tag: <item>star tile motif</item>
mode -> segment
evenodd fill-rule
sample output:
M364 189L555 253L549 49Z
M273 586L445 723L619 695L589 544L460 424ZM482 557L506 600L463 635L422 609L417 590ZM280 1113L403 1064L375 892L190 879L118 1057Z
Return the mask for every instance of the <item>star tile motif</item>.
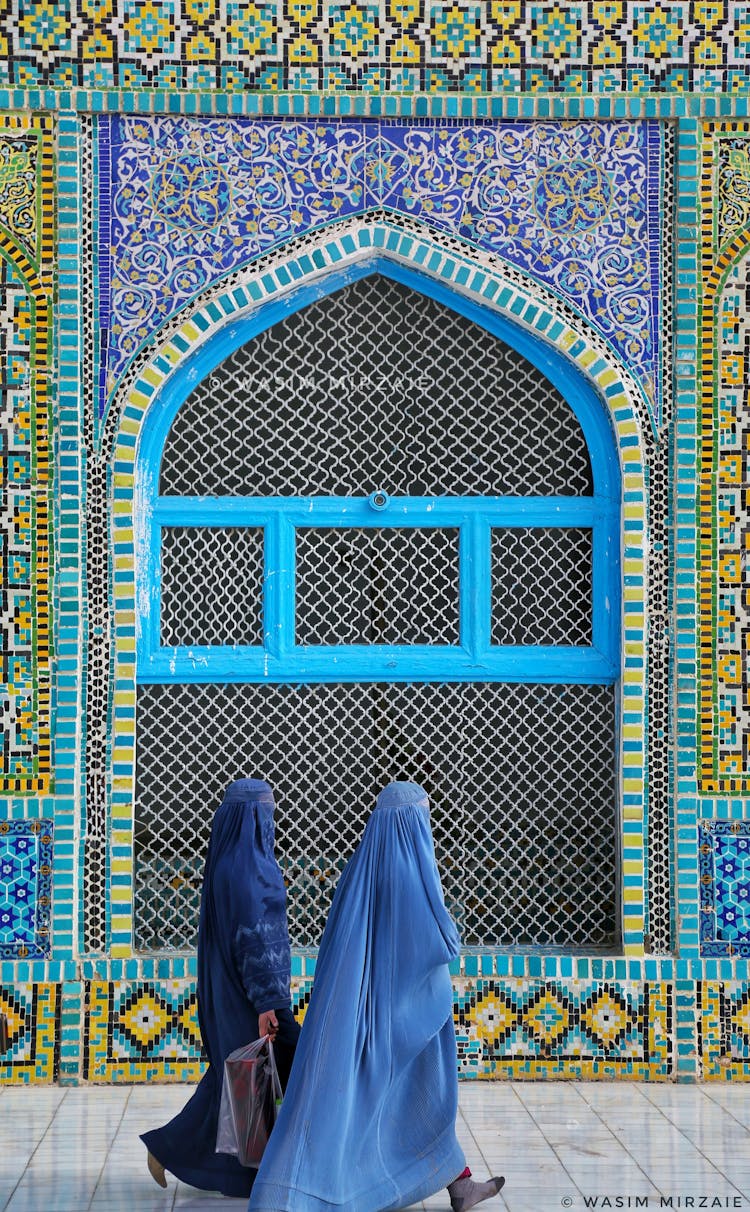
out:
M9 959L43 958L50 954L50 926L53 822L46 820L0 821L0 958Z

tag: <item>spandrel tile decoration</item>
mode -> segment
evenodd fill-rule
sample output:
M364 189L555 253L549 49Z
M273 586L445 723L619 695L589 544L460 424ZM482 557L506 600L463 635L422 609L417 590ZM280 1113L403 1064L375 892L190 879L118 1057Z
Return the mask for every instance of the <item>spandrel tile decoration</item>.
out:
M295 1015L305 1018L318 944L337 880L384 782L405 777L428 789L441 883L465 948L452 973L460 1077L747 1081L750 968L750 693L748 675L748 374L750 207L750 28L743 4L351 3L35 0L0 12L0 382L2 719L0 765L0 1008L9 1029L0 1080L19 1083L195 1082L205 1063L196 1009L196 934L209 821L229 781L247 774L269 779L277 793L277 851L288 891Z

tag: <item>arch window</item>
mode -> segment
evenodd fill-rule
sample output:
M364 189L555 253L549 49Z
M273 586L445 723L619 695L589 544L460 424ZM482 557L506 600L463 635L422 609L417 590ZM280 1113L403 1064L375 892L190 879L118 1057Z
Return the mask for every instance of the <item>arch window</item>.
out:
M281 790L279 838L288 877L293 935L302 946L316 943L336 877L359 835L379 782L398 775L421 779L432 793L437 847L448 898L469 945L611 948L618 933L615 688L619 667L619 477L612 433L599 400L576 371L509 323L405 270L380 262L306 290L196 355L149 413L139 458L139 582L136 930L141 947L190 946L205 831L207 781L215 800L225 782L241 773L263 773ZM166 806L177 794L192 805L178 822Z

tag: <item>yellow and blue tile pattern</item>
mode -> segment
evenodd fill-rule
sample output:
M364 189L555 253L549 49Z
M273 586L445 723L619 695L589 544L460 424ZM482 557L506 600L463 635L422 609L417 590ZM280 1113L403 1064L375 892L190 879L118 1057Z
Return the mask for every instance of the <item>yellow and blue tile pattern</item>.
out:
M700 788L706 794L750 791L750 714L747 709L748 669L747 517L749 484L746 460L750 418L746 385L750 312L748 305L750 219L750 127L739 122L704 126L701 188L703 281L701 355L702 377L701 418L699 594L700 708L699 714Z
M234 0L222 4L201 0L29 0L18 10L6 4L0 14L0 84L61 87L256 90L346 90L382 92L552 92L747 91L750 84L750 26L741 6L729 1L697 5L685 0L646 0L642 3L562 3L557 0L517 0L513 4L486 0L424 0L409 2L350 0Z
M702 1062L702 1075L705 1080L734 1081L750 1081L750 982L743 980L718 981L709 979L701 983L699 993L699 1037Z
M454 1011L460 1078L624 1078L638 1080L668 1080L672 1071L672 988L663 983L540 980L504 978L477 979L454 977ZM91 1082L196 1081L205 1067L197 1020L195 980L91 982L87 993L84 1077ZM292 980L292 1008L299 1022L303 1022L312 986L309 976Z
M50 118L0 115L0 339L4 371L0 391L3 424L0 441L0 557L2 592L0 619L0 792L27 793L49 790L51 777L51 549L52 531L50 450L51 430L52 301L54 258L54 219L52 129Z
M0 1083L35 1084L48 1084L56 1079L58 1072L60 1037L60 986L55 983L0 983L0 1012L6 1019L8 1049L0 1054Z

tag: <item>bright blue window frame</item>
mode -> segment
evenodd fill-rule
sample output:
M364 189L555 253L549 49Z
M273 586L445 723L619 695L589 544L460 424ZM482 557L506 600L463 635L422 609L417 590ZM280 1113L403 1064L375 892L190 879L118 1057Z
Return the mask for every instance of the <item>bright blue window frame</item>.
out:
M138 461L139 498L142 505L137 524L139 626L137 648L137 680L142 683L195 682L506 681L510 682L611 683L618 679L620 656L620 476L614 437L604 405L581 374L558 353L502 317L410 269L377 258L308 285L218 333L178 369L148 413L141 436ZM593 496L391 498L384 511L373 510L367 498L161 497L158 490L163 447L179 408L197 384L239 347L286 316L362 277L375 274L391 278L457 311L518 351L558 388L579 420L589 452L593 479ZM459 602L460 642L456 645L328 645L301 647L295 645L295 531L304 527L392 527L456 527L459 531ZM263 645L166 647L160 643L162 530L171 527L261 527L264 535ZM491 530L498 527L589 527L592 535L592 643L588 645L499 646L491 644Z

